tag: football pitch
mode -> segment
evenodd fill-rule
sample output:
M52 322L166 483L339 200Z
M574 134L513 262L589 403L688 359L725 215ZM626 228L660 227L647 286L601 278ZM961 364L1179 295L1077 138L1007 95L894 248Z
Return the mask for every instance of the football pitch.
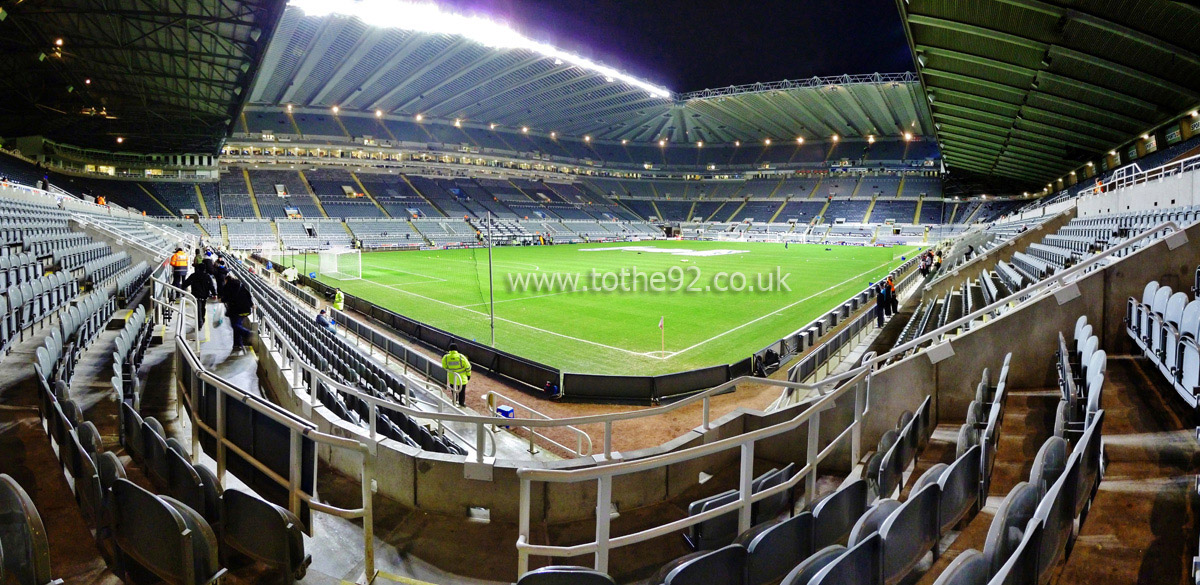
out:
M884 248L761 243L660 241L493 248L494 347L565 371L623 375L655 375L738 361L821 315L896 267L917 247ZM484 344L491 344L488 251L484 249L362 253L362 280L336 280L322 276L324 282L413 319ZM304 272L316 271L316 256L294 258Z

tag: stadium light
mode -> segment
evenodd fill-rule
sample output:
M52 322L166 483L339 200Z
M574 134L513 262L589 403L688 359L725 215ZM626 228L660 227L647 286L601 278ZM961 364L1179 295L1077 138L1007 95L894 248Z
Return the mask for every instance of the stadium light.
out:
M658 143L660 147L665 147L666 143L666 140L664 139L660 139Z
M1087 161L1087 166L1090 167L1094 167L1094 163L1090 161L1088 163Z
M291 113L293 109L293 106L290 104L289 103L286 107L287 112Z
M490 123L489 125L489 129L493 130L495 129L497 125L494 123Z
M116 141L119 145L120 144L124 142L124 137L117 136Z
M590 142L591 140L591 139L590 135L585 135L584 137L584 141L586 142Z
M92 79L88 78L86 79L85 80L85 85L89 85L91 84L91 80Z
M869 135L868 138L868 143L870 144L874 144L875 140L875 138L873 135Z
M1149 140L1149 135L1147 134L1143 134L1141 137L1142 140Z
M62 47L64 42L62 38L57 38L55 41L55 46L60 47Z
M741 143L740 140L736 140L735 143L735 147L740 147Z
M697 147L700 148L701 148L704 146L704 142L702 141L698 141L697 143Z
M799 144L803 144L805 140L804 139L803 137L797 137L796 141L798 145Z
M1109 152L1110 157L1111 156L1116 156L1117 154L1118 153L1114 150L1113 150Z
M1200 111L1196 110L1193 110L1190 114L1191 117L1194 118L1200 117Z
M384 28L393 28L435 34L460 36L488 47L529 50L555 60L555 64L568 63L612 81L619 80L647 91L655 98L669 99L673 96L669 90L621 72L613 68L527 37L515 31L506 24L475 16L469 16L446 11L431 3L421 3L399 0L359 0L351 3L341 0L291 0L289 4L303 10L306 15L316 17L337 14L358 18L367 23Z
M380 110L376 110L375 112L375 116L378 118L380 118L383 116L383 112Z
M837 142L840 138L837 134L833 134L835 135L832 135L831 139L833 142Z
M626 145L628 142L628 140L626 139L622 139L621 143L624 145Z
M522 132L527 134L529 130L529 129L527 126L523 126L521 130Z
M905 131L904 136L905 141L911 141L913 138L913 134L910 132L906 132Z
M771 144L771 140L770 138L766 138L764 141L764 144L768 146Z
M457 128L461 128L461 120L456 118L454 121L454 126Z
M334 115L338 114L340 110L339 106L336 106L336 105L332 107L332 111Z
M418 122L422 122L424 119L424 115L419 113L415 115L415 120Z

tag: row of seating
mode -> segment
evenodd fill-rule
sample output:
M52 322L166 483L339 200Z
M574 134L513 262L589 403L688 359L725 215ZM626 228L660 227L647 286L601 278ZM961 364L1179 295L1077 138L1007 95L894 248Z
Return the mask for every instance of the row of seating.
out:
M402 378L381 364L363 354L360 349L326 328L318 327L313 319L300 311L296 304L236 263L232 263L239 277L252 288L261 317L260 328L275 334L283 335L297 349L303 360L337 381L372 396L395 402L405 391L405 383ZM437 452L452 454L467 454L466 449L445 435L437 436L402 412L382 410L377 418L377 430L388 437L406 444ZM322 384L313 399L324 405L340 418L356 425L368 428L370 420L370 407L353 395L344 395ZM312 381L306 372L305 384L311 387Z
M27 235L21 242L24 251L32 253L39 257L47 257L52 255L55 251L88 244L93 242L87 235L72 231L56 231L56 232Z
M79 292L79 284L65 272L57 272L22 284L15 288L9 289L6 297L0 297L0 345L3 349L0 358L4 357L17 338L50 316L61 311Z
M36 255L30 252L22 252L9 255L0 256L0 287L7 290L34 279L42 275L41 263L37 259Z
M138 375L143 359L152 339L153 321L147 318L146 306L138 306L135 310L131 311L115 341L116 347L113 353L113 375L110 380L121 402L131 401L135 409L140 407L141 390Z
M90 242L56 249L51 253L52 265L61 270L69 271L82 266L88 262L109 255L111 251L110 247L105 242Z
M24 252L24 242L26 238L46 234L57 234L69 232L68 223L65 218L52 220L36 219L36 215L14 210L6 206L0 206L0 212L13 214L12 216L0 218L0 256L7 256Z
M127 252L122 251L87 262L82 267L82 275L85 283L90 283L94 287L102 283L130 265L132 260Z
M305 552L301 521L286 509L239 490L223 488L217 476L204 464L190 462L186 448L174 438L165 438L163 427L154 417L142 418L129 402L122 402L123 444L134 460L142 464L152 482L163 491L159 496L123 480L111 487L118 511L125 501L152 512L141 512L124 524L117 516L113 534L126 561L131 560L168 582L205 583L219 578L226 572L218 558L234 551L281 572L285 582L303 579L312 560ZM158 533L186 536L188 531L197 531L190 544L195 562L190 576L187 561L188 538L169 539L165 542L148 540L147 536ZM181 518L170 517L170 511L177 513Z
M1125 320L1126 331L1145 355L1154 363L1190 407L1197 407L1200 397L1200 300L1182 291L1173 291L1171 287L1152 281L1146 285L1140 300L1132 297L1128 299Z
M990 526L982 553L972 549L962 552L939 578L934 585L1040 585L1048 582L1056 565L1065 560L1099 486L1101 475L1103 410L1099 410L1071 448L1063 437L1050 437L1043 445L1035 458L1028 482L1019 482L1002 501Z
M35 350L35 369L44 383L53 388L57 384L69 386L73 377L75 366L84 349L93 341L115 309L115 301L103 291L96 291L84 297L64 313L58 325L44 340L42 345Z
M663 567L651 583L673 585L700 583L751 585L781 582L790 585L806 585L810 583L895 583L908 574L921 558L933 551L943 532L951 529L979 508L981 449L977 444L961 450L953 465L935 464L918 479L906 500L898 500L902 475L915 461L917 452L931 435L931 401L928 397L916 412L903 412L896 428L884 434L878 449L867 458L862 477L851 479L831 495L813 502L808 510L777 523L769 520L738 536L734 542L719 549L687 555ZM864 564L879 568L875 579L862 581L822 580L818 577L828 567L855 567ZM529 573L520 584L554 583L547 577L563 568L549 568ZM863 559L859 546L873 546L874 553ZM768 472L755 481L770 479Z
M143 261L117 274L114 280L115 289L114 294L121 307L128 306L137 293L150 279L152 271L147 262Z
M692 548L700 551L717 549L731 544L738 535L738 513L734 511L691 525L684 537ZM774 521L785 511L790 512L793 506L792 492L789 490L756 502L752 506L752 524L757 526ZM738 490L732 489L716 495L691 502L688 507L688 516L695 516L737 501L740 496ZM754 494L779 486L791 479L793 474L794 464L789 464L782 469L773 468L753 480L751 487Z

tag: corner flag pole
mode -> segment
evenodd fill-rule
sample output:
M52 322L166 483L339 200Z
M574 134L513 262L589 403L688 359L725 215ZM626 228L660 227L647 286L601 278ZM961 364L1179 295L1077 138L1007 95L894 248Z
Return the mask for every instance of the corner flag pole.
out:
M492 250L491 223L491 211L487 211L487 227L488 249L489 271L489 286L490 308L490 323L491 345L495 348L495 323L493 275Z
M665 355L665 316L660 317L660 322L659 324L660 332L661 346L660 344L661 353Z

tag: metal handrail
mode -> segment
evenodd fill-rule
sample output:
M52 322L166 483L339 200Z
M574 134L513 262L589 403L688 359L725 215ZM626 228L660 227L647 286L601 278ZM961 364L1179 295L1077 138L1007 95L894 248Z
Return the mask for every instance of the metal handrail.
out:
M317 381L329 388L354 397L368 404L370 411L369 431L370 447L373 453L377 452L379 442L384 439L377 432L377 409L381 408L401 413L413 418L432 419L438 421L440 429L453 435L465 444L470 444L467 439L452 429L441 426L445 422L460 422L476 424L476 443L477 461L483 461L485 450L483 437L487 434L483 425L494 423L494 419L472 415L466 415L451 413L433 413L412 408L365 393L337 381L304 360L294 344L283 335L276 335L274 330L278 327L269 316L261 316L260 325L267 324L267 338L283 347L282 354L286 363L281 363L282 369L292 371L292 389L303 388L302 373L307 371L310 375L310 385L307 390L311 398L315 401ZM496 446L493 438L489 457L495 457ZM405 401L412 400L407 392L401 396Z
M217 428L213 428L197 417L191 417L193 430L191 456L193 463L198 462L201 449L199 436L202 431L217 439L217 478L224 484L226 451L232 451L276 483L289 490L289 508L292 513L299 515L301 504L307 504L310 509L342 518L361 518L363 522L365 578L367 583L371 583L375 575L373 516L374 451L359 441L320 432L314 425L295 416L276 405L236 387L208 370L198 356L199 349L192 350L182 338L186 329L184 319L180 319L176 327L176 351L189 365L195 377L224 394L232 396L256 412L287 427L289 431L289 449L293 461L299 460L303 437L318 443L356 452L361 456L360 482L362 494L362 507L349 509L336 507L319 501L315 495L305 492L300 486L302 468L298 465L292 466L286 479L240 448L225 436L224 400L217 400ZM189 401L194 406L198 401L198 384L192 383ZM161 299L153 298L157 303L164 303Z
M496 413L493 406L494 398L498 398L514 405L534 415L546 420L553 420L551 416L546 415L515 400L505 396L495 391L489 391L483 395L484 402ZM581 457L591 456L593 449L593 444L590 436L585 432L574 426L565 427L576 435L577 441L575 452L576 456ZM530 435L529 442L531 455L534 451L533 437L536 436L568 452L572 450L547 436L532 429L528 429ZM584 440L588 445L585 453L583 447ZM502 417L496 416L506 421L507 417Z
M607 571L608 551L613 548L654 538L733 510L739 510L739 533L749 529L751 504L754 500L750 484L753 467L753 453L756 442L796 429L801 424L812 421L808 429L808 464L798 475L810 474L815 466L820 412L831 407L833 402L865 380L869 391L870 377L875 367L926 342L935 341L943 335L1009 303L1002 299L877 357L868 355L861 366L811 385L796 384L796 387L819 388L847 382L830 393L823 393L817 401L788 421L704 445L635 460L566 470L523 468L517 472L521 480L519 530L517 542L519 573L527 571L529 555L560 556L595 553L597 570ZM610 540L609 531L613 477L657 468L717 453L735 447L741 448L741 477L738 501L718 508L710 515L702 514ZM597 525L595 542L569 547L529 544L532 482L567 483L597 480ZM1165 222L1050 278L1032 284L1014 295L1029 299L1040 298L1060 287L1074 281L1073 277L1126 249L1169 229L1182 233L1176 222ZM860 435L857 431L869 399L860 394L856 401L853 421L825 451L829 450L854 429L851 464L857 461ZM807 475L810 485L816 477Z

